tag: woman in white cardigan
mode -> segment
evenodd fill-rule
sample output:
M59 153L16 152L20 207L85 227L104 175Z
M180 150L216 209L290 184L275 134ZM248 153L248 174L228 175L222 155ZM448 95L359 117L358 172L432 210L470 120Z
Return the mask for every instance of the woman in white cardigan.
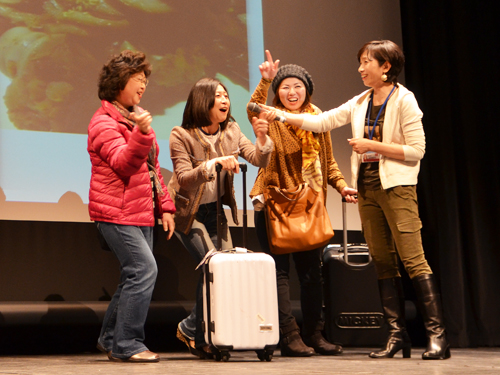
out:
M337 108L316 116L283 113L271 107L265 108L285 117L289 124L316 132L324 132L351 123L353 138L348 140L353 149L351 158L352 186L358 189L359 209L364 234L377 270L381 300L390 333L384 349L370 353L371 358L391 358L402 348L405 359L411 356L411 342L405 326L404 311L404 299L398 264L398 255L413 282L421 308L428 337L427 350L422 354L422 359L445 359L450 357L449 345L446 338L439 292L431 270L425 258L421 240L421 222L419 217L416 187L420 164L425 152L425 137L421 120L423 115L412 92L397 82L397 78L404 65L404 54L394 42L383 40L366 43L358 52L359 72L364 83L369 89Z

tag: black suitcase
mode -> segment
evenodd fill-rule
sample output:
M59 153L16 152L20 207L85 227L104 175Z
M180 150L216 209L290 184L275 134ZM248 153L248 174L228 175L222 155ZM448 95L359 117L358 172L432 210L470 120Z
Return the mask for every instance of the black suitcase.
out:
M381 346L388 337L388 329L384 319L382 307L380 301L376 271L366 244L347 244L346 211L346 203L343 197L342 209L343 221L343 245L329 245L325 247L323 255L323 271L325 290L325 329L328 340L346 346Z

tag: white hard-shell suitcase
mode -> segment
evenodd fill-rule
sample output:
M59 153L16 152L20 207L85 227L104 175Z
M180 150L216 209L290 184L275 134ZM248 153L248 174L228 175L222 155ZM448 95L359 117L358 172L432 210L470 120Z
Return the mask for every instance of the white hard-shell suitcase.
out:
M229 251L221 251L221 241L219 234L217 246L218 251L211 251L206 258L203 265L204 272L203 301L205 339L211 346L217 360L227 361L230 356L229 351L240 350L255 350L260 360L271 361L275 349L279 340L279 324L276 279L275 263L272 257L265 253L251 252L244 248L236 248ZM247 165L241 162L240 167L243 174L243 192L244 196L243 213L243 244L246 245L246 181L245 174ZM220 165L217 165L217 180L219 189ZM218 219L222 213L221 205L218 203Z

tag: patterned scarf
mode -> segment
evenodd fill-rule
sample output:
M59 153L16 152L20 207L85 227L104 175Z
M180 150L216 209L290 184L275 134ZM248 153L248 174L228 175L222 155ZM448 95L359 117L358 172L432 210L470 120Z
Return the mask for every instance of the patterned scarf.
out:
M148 154L147 162L148 168L150 172L150 176L152 180L154 190L159 196L163 196L165 194L162 189L158 173L155 166L156 152L156 142L153 142L152 146ZM136 122L130 118L130 111L125 108L119 102L115 101L111 103L125 119L128 124L132 126L132 128L136 126Z
M294 131L297 136L301 141L302 145L302 173L304 181L308 183L314 190L319 191L323 188L323 177L321 171L321 166L319 158L320 145L313 132L304 130L285 123L290 130ZM292 111L282 108L285 111L292 113L304 113L316 115L319 114L310 103L306 108L301 111Z

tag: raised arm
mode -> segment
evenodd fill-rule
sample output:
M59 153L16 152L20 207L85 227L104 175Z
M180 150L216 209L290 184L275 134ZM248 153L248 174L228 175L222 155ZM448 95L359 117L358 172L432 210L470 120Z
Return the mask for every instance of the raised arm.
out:
M279 65L279 59L273 62L271 54L267 49L266 51L267 61L263 62L259 67L260 73L261 71L262 78L252 95L250 101L252 103L256 103L261 105L266 103L268 94L268 90L270 86L272 81L276 75ZM258 116L258 114L247 109L248 120L252 123L253 118Z
M259 69L263 78L273 80L276 75L279 68L280 59L273 62L273 59L271 54L269 50L266 50L265 52L267 60L260 65L259 64Z
M138 127L134 127L128 142L118 129L115 121L107 116L100 116L89 126L89 138L95 152L121 177L129 177L136 173L142 166L146 160L154 138L153 131L145 135Z

